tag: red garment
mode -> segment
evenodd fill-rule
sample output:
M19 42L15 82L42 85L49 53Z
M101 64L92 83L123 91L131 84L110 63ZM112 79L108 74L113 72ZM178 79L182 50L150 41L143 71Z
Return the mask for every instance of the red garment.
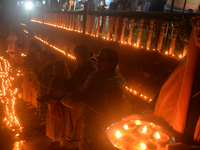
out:
M185 128L190 101L193 82L194 78L197 59L198 56L200 51L199 47L196 46L194 39L194 35L193 34L194 30L193 28L190 38L189 45L189 49L187 57L174 71L170 76L163 86L161 90L155 107L154 114L155 117L163 119L166 122L171 126L173 127L174 131L178 132L181 135L183 135ZM195 135L200 132L200 127L196 127Z

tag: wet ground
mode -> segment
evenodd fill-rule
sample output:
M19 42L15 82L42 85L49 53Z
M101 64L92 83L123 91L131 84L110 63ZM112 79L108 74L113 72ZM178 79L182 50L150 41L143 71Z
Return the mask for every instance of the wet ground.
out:
M45 136L45 124L41 125L40 124L41 122L39 121L36 108L35 108L31 106L27 106L28 104L24 101L21 98L20 100L16 94L16 104L15 106L16 110L16 114L18 117L23 128L18 138L15 137L15 132L14 132L8 128L4 119L6 116L5 104L1 103L0 104L0 150L40 150L47 150L46 145L52 140ZM7 47L6 41L7 35L8 37L9 24L3 24L5 25L0 24L0 56L2 56L6 59L9 59L9 56L6 51ZM22 89L20 87L22 81L22 77L11 76L15 77L14 86L19 88L19 92L17 93L21 93ZM53 150L60 149L60 148L58 144L47 149L49 150ZM18 141L23 141L23 143L21 142L20 143L19 149L17 149L16 142ZM13 62L11 61L10 62L12 67Z

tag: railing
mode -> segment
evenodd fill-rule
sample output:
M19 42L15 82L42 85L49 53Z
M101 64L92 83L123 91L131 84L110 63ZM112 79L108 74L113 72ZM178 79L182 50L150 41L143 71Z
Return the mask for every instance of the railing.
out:
M178 24L176 18L182 18L180 17L190 18L196 14L172 13L166 13L144 12L120 11L99 11L89 10L89 3L86 3L85 6L84 11L70 11L66 12L58 11L47 11L44 13L37 13L33 14L32 21L42 23L67 30L75 31L95 37L100 37L106 40L111 41L117 41L123 44L128 44L133 47L138 48L155 51L162 52L170 56L179 56L181 57L187 54L187 49L183 50L183 45L181 51L182 52L175 53L175 47L177 36L177 32ZM155 47L151 46L153 41L152 39L154 31L155 31L154 27L160 28L159 34L155 35L158 41ZM163 43L164 36L167 43L169 38L170 40L169 48L163 47L167 45ZM142 39L142 34L145 30L146 34L146 40ZM169 29L171 33L169 37L168 36ZM137 37L133 38L135 34ZM168 28L172 25L172 28ZM160 24L157 26L156 24Z

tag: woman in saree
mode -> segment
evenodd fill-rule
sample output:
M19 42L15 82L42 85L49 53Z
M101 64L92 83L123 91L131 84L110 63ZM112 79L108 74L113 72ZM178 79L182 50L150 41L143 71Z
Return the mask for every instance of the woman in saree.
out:
M76 58L77 64L70 80L69 85L67 89L67 94L63 100L62 99L63 106L64 104L67 108L68 107L67 117L66 130L66 137L65 135L66 142L66 146L76 148L78 145L80 137L80 128L81 130L80 123L80 118L77 117L78 111L81 104L82 103L75 103L73 104L71 103L69 95L80 93L83 89L83 87L89 75L95 70L96 70L96 66L94 62L90 57L91 56L90 53L89 48L84 45L78 45L74 50L74 54Z
M120 120L127 112L126 111L130 104L126 89L127 84L123 77L121 76L116 67L118 63L118 55L113 49L107 48L102 48L97 58L97 71L93 72L93 73L87 80L83 92L79 95L72 95L73 98L84 103L81 108L79 114L82 120L81 125L81 133L79 149L82 150L110 150L115 149L111 144L108 139L106 135L106 128L113 123Z
M42 97L46 95L47 94L50 82L53 77L53 65L57 58L57 56L55 54L51 53L47 54L46 58L43 57L45 57L43 53L47 53L44 51L43 50L40 54L40 58L45 61L39 66L37 76L38 81L40 84L39 88L39 92L38 97ZM39 102L38 104L38 108L39 118L41 122L41 125L45 123L46 119L47 109L47 105L43 102Z
M36 108L37 106L37 102L36 102L38 86L38 83L36 82L34 70L38 67L40 59L39 56L39 52L37 50L38 44L34 41L32 41L30 45L29 52L25 59L23 66L23 75L24 73L23 83L22 88L23 86L23 100L26 102L28 102L28 105L35 105Z
M132 115L122 119L124 120L145 119L150 117L155 120L164 127L171 131L175 137L177 143L173 144L168 144L166 147L167 150L191 150L200 149L200 87L200 15L191 19L192 30L190 38L188 52L187 56L183 59L171 74L167 81L165 82L160 91L154 99L148 108L144 113Z
M49 87L47 100L45 101L48 105L47 115L46 120L46 135L53 140L52 141L52 142L47 145L47 147L51 146L57 143L63 144L62 143L64 139L64 116L64 109L61 103L61 99L65 96L65 91L69 83L70 75L68 68L64 60L57 60L54 64L54 76L51 81Z

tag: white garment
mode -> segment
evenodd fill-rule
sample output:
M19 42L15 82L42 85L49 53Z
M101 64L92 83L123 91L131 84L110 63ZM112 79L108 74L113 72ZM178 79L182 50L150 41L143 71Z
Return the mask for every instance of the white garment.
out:
M7 39L8 47L8 52L14 52L14 45L18 38L14 35L15 36L10 35L10 37L9 35Z

